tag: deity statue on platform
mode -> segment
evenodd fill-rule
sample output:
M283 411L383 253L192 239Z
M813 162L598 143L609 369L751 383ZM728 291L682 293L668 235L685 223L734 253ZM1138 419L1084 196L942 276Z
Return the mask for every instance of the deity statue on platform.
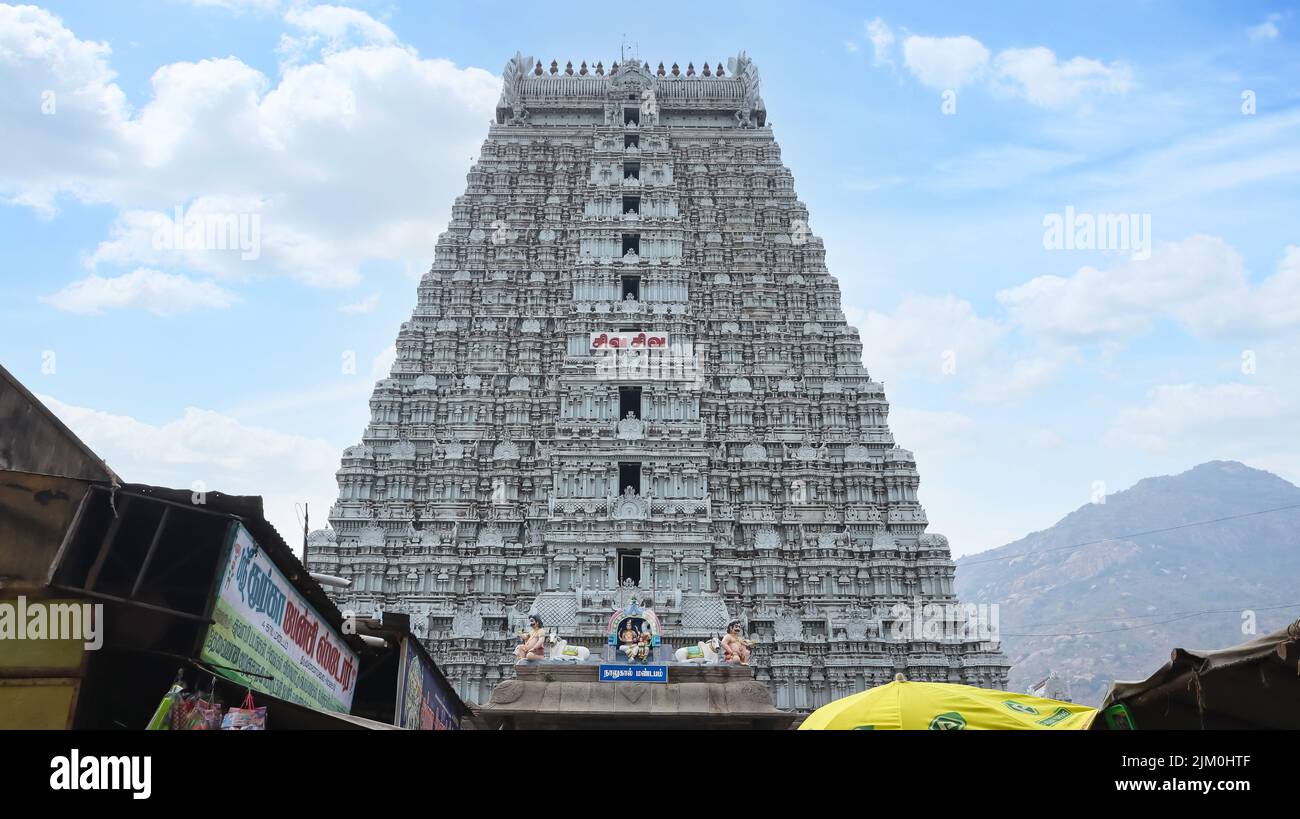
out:
M624 621L623 627L619 634L619 649L630 662L645 662L649 660L654 642L654 636L648 623L641 627L630 618Z
M650 659L652 636L647 630L646 632L636 632L636 637L620 647L626 656L629 662L645 662Z
M630 618L624 621L623 628L619 634L619 638L620 649L625 655L631 661L639 651L641 633L635 627L632 620Z
M661 645L661 625L649 598L642 598L632 579L626 579L622 588L616 593L615 606L607 627L607 643L611 655L621 654L630 662L649 662ZM620 605L616 600L626 600L626 605Z
M523 641L514 651L517 662L532 660L541 660L545 658L545 633L541 618L536 615L530 615L529 620L530 631L519 633Z
M748 665L754 641L743 638L740 620L733 620L728 624L727 631L721 642L723 653L723 662L735 664Z

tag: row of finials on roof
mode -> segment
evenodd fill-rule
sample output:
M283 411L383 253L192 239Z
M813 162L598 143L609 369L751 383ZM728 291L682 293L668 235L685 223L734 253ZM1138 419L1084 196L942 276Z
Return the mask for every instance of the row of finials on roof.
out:
M677 63L672 64L670 71L665 69L664 64L659 62L656 72L657 76L668 76L678 77L683 74ZM542 76L546 73L541 61L537 61L533 73L537 76ZM584 60L576 73L584 77L590 73L587 64ZM715 75L706 61L702 69L702 76L709 77ZM550 65L549 74L554 75L560 74L557 61L553 60ZM697 76L693 63L689 63L684 76L690 77ZM571 61L568 61L563 73L571 76L575 74L575 70ZM602 77L605 73L603 62L597 62L594 73ZM725 69L720 61L716 68L716 76L725 77ZM609 74L612 76L618 73L619 66L616 61L611 67ZM651 71L649 62L645 62L644 69L647 73Z

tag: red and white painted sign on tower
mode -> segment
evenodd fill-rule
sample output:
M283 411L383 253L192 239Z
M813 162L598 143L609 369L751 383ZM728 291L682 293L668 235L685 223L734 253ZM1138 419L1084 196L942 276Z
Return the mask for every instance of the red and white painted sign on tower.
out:
M636 332L594 332L590 334L590 348L595 349L663 349L667 347L667 333L650 333L638 331Z

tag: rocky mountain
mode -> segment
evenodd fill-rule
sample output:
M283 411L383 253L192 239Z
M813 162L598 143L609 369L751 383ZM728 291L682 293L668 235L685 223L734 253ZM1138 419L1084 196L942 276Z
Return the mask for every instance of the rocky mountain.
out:
M1113 679L1143 679L1164 663L1174 647L1209 649L1235 645L1300 618L1300 488L1271 473L1229 461L1213 461L1177 475L1143 479L1131 488L1075 510L1050 528L1001 547L959 559L956 581L959 597L965 603L998 603L1004 650L1013 664L1009 687L1020 692L1055 670L1069 684L1074 701L1097 705ZM1297 508L1197 525L1182 526L1287 506Z

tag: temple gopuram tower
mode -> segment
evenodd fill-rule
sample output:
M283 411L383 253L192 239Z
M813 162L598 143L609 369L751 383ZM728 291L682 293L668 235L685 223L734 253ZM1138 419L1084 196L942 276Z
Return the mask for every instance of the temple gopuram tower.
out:
M349 578L352 586L332 592L339 607L360 613L403 612L465 701L484 703L497 683L513 676L513 648L530 612L572 643L600 651L611 612L632 597L654 606L669 646L695 645L739 618L756 641L756 678L770 686L777 707L805 711L904 674L909 678L1005 688L1008 664L994 641L954 614L953 565L945 537L927 533L913 454L893 441L884 390L864 369L858 332L846 323L837 286L767 121L756 66L744 53L723 63L652 68L640 61L561 67L518 54L507 64L495 120L418 289L418 305L398 333L392 374L375 385L362 442L343 452L330 528L309 535L309 569Z

